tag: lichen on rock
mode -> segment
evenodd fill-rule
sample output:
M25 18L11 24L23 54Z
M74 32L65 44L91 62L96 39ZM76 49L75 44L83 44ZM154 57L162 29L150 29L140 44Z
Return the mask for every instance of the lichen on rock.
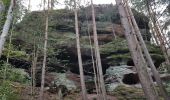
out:
M64 85L69 91L76 89L77 87L73 81L68 79L69 78L67 78L65 73L50 73L55 76L54 80L52 82L53 85L56 86Z

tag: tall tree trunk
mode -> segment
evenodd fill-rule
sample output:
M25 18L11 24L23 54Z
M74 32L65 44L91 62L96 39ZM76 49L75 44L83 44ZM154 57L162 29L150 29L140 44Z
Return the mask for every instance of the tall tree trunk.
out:
M1 0L0 1L0 18L1 16L2 11L3 12L5 8L4 7L3 1Z
M151 7L150 8L150 4L148 0L145 0L147 8L149 15L150 18L155 32L156 34L156 36L159 40L161 49L165 58L166 62L166 63L170 65L170 60L168 56L167 49L165 45L165 40L164 40L161 32L158 26L158 23L157 23L155 15L154 16L153 11Z
M49 0L48 1L48 6L46 14L46 20L45 29L45 33L44 46L44 52L43 65L42 70L41 83L40 97L40 100L43 100L44 89L45 77L46 64L47 52L47 48L48 34L48 22L49 8ZM44 1L44 5L45 7L45 3Z
M31 0L29 0L28 5L28 11L31 11Z
M149 23L149 27L151 30L151 34L152 34L154 39L157 46L159 46L158 38L156 37L155 32L151 24L152 23Z
M91 0L92 13L93 27L94 42L95 49L96 53L97 65L99 66L97 66L99 70L99 76L100 80L99 80L101 85L102 99L104 100L108 99L106 97L106 92L104 80L103 77L104 79L103 74L102 67L100 55L99 48L98 39L96 26L95 17L95 13L94 8L93 1Z
M11 25L10 36L9 36L9 43L8 43L8 53L7 53L7 61L6 62L9 63L10 52L12 48L11 47L12 46L12 36L13 36L13 31L14 31L14 23L16 23L13 20L12 25ZM13 19L14 20L14 19Z
M113 23L112 26L112 33L115 40L117 39L117 37L115 31Z
M13 16L13 10L14 4L14 0L11 0L10 6L8 11L7 18L3 27L2 33L0 37L0 56L1 58L3 47L4 49L4 45L6 41L6 37L8 36L9 30L12 22Z
M99 96L99 90L98 79L98 75L97 71L96 62L94 58L95 58L95 56L93 50L92 42L90 32L90 27L89 22L87 16L87 11L86 14L87 24L87 28L88 32L87 30L89 40L91 55L92 63L94 75L94 79L96 91L98 98L97 99L99 100L100 99Z
M51 10L53 10L54 6L54 2L55 4L54 0L51 0Z
M36 82L35 84L36 80L36 76L35 78L36 72L37 61L38 55L38 51L34 51L33 56L32 62L31 73L31 80L32 78L31 83L32 83L31 86L32 84L31 93L32 97L31 100L34 100L35 88Z
M149 74L148 74L147 70L147 66L144 58L142 54L142 52L139 44L133 32L132 34L132 30L130 26L132 26L129 23L128 17L126 13L123 5L125 4L121 1L123 0L116 0L116 3L118 6L119 13L121 17L121 21L123 26L125 30L125 36L128 43L128 46L132 56L134 63L136 67L136 69L138 73L141 84L145 94L148 100L158 100L158 96L154 88L154 86Z
M139 44L140 43L142 48L144 52L144 54L148 63L150 67L154 77L160 89L161 93L163 96L165 100L169 100L169 98L167 94L167 92L164 87L163 85L159 74L158 71L157 71L155 66L150 55L143 39L137 24L133 14L130 8L127 3L126 1L127 14L128 12L134 26L135 31L134 34L135 32L139 40Z
M77 47L78 59L79 65L80 77L82 92L83 100L87 100L87 96L86 92L85 81L83 69L82 60L81 55L80 44L79 33L78 22L77 9L76 0L74 0L74 7L75 21L75 25L76 37Z

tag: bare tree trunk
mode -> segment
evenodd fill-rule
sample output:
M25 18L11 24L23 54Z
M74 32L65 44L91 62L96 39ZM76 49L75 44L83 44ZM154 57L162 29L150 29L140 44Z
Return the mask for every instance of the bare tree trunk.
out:
M98 79L97 76L98 78L97 74L98 76L96 64L94 57L95 56L93 50L91 38L90 31L90 27L89 22L87 18L87 14L86 12L87 26L88 31L87 31L90 45L91 56L93 69L94 75L94 79L96 91L98 98L98 100L99 100L99 90Z
M114 28L114 25L112 23L112 31L115 41L117 38Z
M34 98L35 91L35 87L36 83L35 84L36 79L35 76L36 72L37 60L38 56L38 52L36 51L34 51L33 56L32 64L31 71L31 80L32 78L31 83L32 83L31 86L32 84L31 93L32 97L31 100L35 99Z
M54 6L54 0L51 0L51 10L53 10Z
M163 96L165 100L169 100L169 98L167 92L164 87L163 85L159 74L158 71L157 71L155 66L150 55L143 39L137 24L133 14L130 8L127 3L126 1L126 5L128 5L126 7L128 12L126 13L129 13L131 19L134 26L135 32L138 38L142 48L146 57L146 59L150 67L154 77L160 89L161 93Z
M159 46L158 38L156 37L154 29L152 27L151 23L149 23L149 27L151 30L151 34L152 34L154 39L157 46Z
M48 34L48 21L49 7L49 0L48 1L48 6L46 16L46 20L45 29L45 33L44 46L44 55L43 64L42 71L41 84L40 96L40 100L43 100L44 89L45 77L46 64L47 52L47 48ZM44 5L45 7L45 3L44 1ZM44 11L45 11L45 10L44 9Z
M158 26L153 26L155 27L155 31L157 34L158 38L160 42L160 46L164 55L165 59L167 64L170 65L170 61L168 56L167 49L163 40L161 37L161 33L160 33L158 28L156 27Z
M10 56L11 49L12 39L14 27L14 22L13 20L11 27L9 39L8 48L6 49L8 49L6 62L8 65ZM7 73L7 67L5 67L4 72L4 80L6 80L6 79L7 75L6 77Z
M0 1L0 18L1 16L2 11L3 12L5 8L4 7L3 1L1 0Z
M7 18L3 27L2 33L0 37L0 56L1 58L3 47L4 49L4 43L5 45L6 38L8 35L10 27L12 22L13 16L13 10L14 4L14 0L11 0L11 3L8 11Z
M28 5L28 11L31 11L31 0L29 0Z
M85 84L85 80L84 75L83 68L81 55L80 44L79 34L78 21L77 11L76 0L74 0L74 7L75 21L75 25L76 37L77 47L78 59L79 65L80 77L82 92L83 100L87 100L87 96Z
M131 53L133 60L137 70L141 84L145 94L148 100L158 100L158 96L154 88L154 86L150 77L150 76L147 71L147 67L144 57L143 57L141 49L139 44L133 32L132 34L132 30L130 26L132 26L129 23L128 17L126 13L123 5L125 4L121 1L123 0L116 0L116 4L118 5L118 9L121 17L121 21L123 26L125 30L125 36L128 43L129 49Z
M157 29L161 36L163 40L165 47L168 48L170 47L170 45L167 40L168 36L166 39L165 33L164 35L163 31L161 31L160 25L158 21L157 21L153 24L157 27L154 27ZM154 16L155 18L157 17L155 16ZM152 8L151 9L153 12Z
M156 22L155 19L156 19L153 13L152 7L151 9L149 2L147 1L149 0L145 0L149 15L153 26L154 30L156 34L156 36L159 40L161 49L165 58L167 64L170 65L170 61L167 53L167 49L165 45L165 41L164 40L161 32L158 26L157 20Z
M9 63L10 51L11 51L12 39L14 28L14 22L13 20L11 27L9 39L8 47L7 60L6 62Z
M96 51L96 55L97 63L99 71L99 76L100 80L99 80L101 85L102 99L104 100L108 99L106 97L106 92L104 80L103 77L104 79L103 74L102 67L100 55L99 48L97 32L95 18L95 13L94 8L93 1L91 0L92 13L93 27L94 42L94 45L96 50L94 51Z

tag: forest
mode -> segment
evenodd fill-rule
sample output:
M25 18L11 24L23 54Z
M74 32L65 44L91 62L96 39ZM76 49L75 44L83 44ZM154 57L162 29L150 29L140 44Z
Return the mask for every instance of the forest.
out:
M105 4L102 0L0 0L0 83L0 100L170 100L170 0L106 0Z

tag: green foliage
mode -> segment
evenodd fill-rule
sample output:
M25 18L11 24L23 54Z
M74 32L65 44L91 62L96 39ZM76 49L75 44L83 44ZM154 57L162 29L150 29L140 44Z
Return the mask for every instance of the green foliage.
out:
M18 100L18 96L15 92L11 85L11 82L9 81L4 81L0 83L0 100Z
M10 64L4 63L2 62L1 66L0 67L0 79L3 79L15 82L24 83L22 84L26 84L29 82L29 78L28 80L29 76L24 70L25 69L21 69L13 68Z
M148 42L146 42L147 49L151 52L149 53L153 53L160 54L162 55L160 47L158 46L153 45Z
M5 48L3 52L3 55L6 56L7 56L9 52L9 58L16 58L21 59L28 60L29 56L27 55L25 51L11 50L9 50Z
M125 53L129 52L129 51L126 40L122 38L118 38L114 40L113 41L106 44L102 45L100 50L102 54L116 53L120 53L119 52L121 53L124 52Z
M170 92L170 81L168 80L166 81L165 82L166 89L169 95Z
M131 59L131 54L130 56L129 49L127 43L127 41L125 39L121 38L117 38L117 39L112 41L112 42L107 43L101 46L100 49L101 55L105 55L106 56L107 54L107 58L109 62L108 63L112 65L118 64L117 63L118 61L125 62ZM146 42L146 47L147 45L148 51L149 51L152 58L155 62L156 66L159 66L161 62L162 63L164 60L164 58L159 47L156 46L151 44L148 42Z
M23 0L13 0L14 4L12 14L13 15L12 26L10 27L15 27L15 24L18 23L19 19L20 21L22 17L24 12L25 8L22 3ZM1 13L0 14L0 30L2 30L6 20L8 12L11 2L11 0L1 0L3 3L5 7L3 8L5 8L3 12ZM13 31L12 28L11 31Z
M116 38L118 39L114 40L113 41L106 44L102 45L100 50L102 54L117 53L117 54L122 53L120 54L125 54L129 52L129 47L128 49L127 41L125 39L121 38ZM146 45L148 49L148 51L152 54L161 54L157 56L161 57L160 56L162 55L160 48L151 44L147 42L146 41ZM129 55L124 55L127 56Z
M12 44L11 43L9 47L9 43L6 43L5 45L5 49L4 47L2 55L6 57L13 58L22 59L23 60L27 60L28 61L30 57L30 55L29 55L23 50L19 50L18 47L19 49L21 45L18 45L16 46ZM17 44L19 43L14 42Z
M106 58L110 58L114 60L123 59L131 59L131 55L128 53L126 54L115 54L108 57Z
M3 3L6 7L7 9L9 7L11 0L2 0Z

